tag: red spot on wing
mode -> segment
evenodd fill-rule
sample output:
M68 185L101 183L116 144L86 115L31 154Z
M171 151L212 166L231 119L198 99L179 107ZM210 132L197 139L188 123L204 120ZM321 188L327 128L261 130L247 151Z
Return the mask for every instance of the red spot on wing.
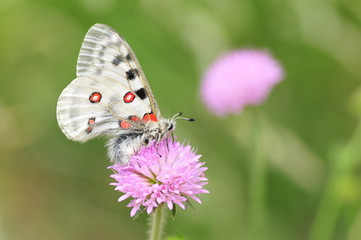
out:
M125 121L119 121L119 124L120 128L124 129L128 129L132 126L131 125L129 122Z
M88 134L92 132L93 128L94 127L90 126L86 129L86 133L88 133Z
M124 96L123 99L125 103L129 103L133 101L135 98L135 94L131 92L127 92Z
M151 121L156 122L158 121L156 116L152 113L148 113L144 115L142 120L145 122Z
M152 113L150 115L150 120L154 122L157 122L158 120L156 116Z
M94 92L90 95L89 100L91 103L96 103L100 102L100 101L102 97L101 93L97 92Z
M95 123L95 117L91 118L89 118L88 123L89 126L87 127L86 132L86 133L90 134L92 132L94 123Z
M95 122L95 118L90 118L88 121L88 125L93 125Z
M141 121L139 117L135 116L132 116L128 119L131 121L136 122L140 122Z

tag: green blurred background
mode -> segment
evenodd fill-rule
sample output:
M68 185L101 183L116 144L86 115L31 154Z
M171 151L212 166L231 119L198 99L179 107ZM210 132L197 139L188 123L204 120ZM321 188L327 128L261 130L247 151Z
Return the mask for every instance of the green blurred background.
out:
M0 0L0 7L0 223L0 239L21 240L62 239L146 239L148 215L142 215L134 220L129 217L130 209L126 207L127 202L116 203L120 193L113 190L104 145L105 139L91 141L85 144L74 143L66 139L57 125L55 112L57 99L63 89L74 78L77 55L86 32L94 23L102 23L112 26L126 39L136 53L165 117L181 111L187 116L197 118L195 123L179 122L176 134L181 141L186 140L196 147L209 168L206 174L210 182L207 188L211 193L201 196L203 204L194 203L195 209L179 210L175 220L168 218L167 235L187 239L207 240L230 239L304 239L313 240L334 239L361 240L361 131L357 128L361 111L361 90L356 90L360 87L361 69L361 2L357 0L241 0L204 0L200 1L180 0L150 0L132 1L98 0L51 1L41 0ZM199 92L200 80L205 69L222 53L242 47L268 48L284 67L286 76L262 106L249 108L240 115L221 119L210 114L200 100ZM259 117L258 146L252 139L254 110Z

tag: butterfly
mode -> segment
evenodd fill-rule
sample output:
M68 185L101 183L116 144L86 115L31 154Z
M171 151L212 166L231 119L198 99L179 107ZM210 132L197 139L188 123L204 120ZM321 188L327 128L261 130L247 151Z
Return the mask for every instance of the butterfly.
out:
M175 128L175 122L178 118L193 121L195 119L179 117L181 113L176 114L170 120L162 117L159 108L137 58L126 41L112 28L103 24L95 24L88 31L82 44L78 58L76 72L77 78L70 83L62 92L57 103L57 118L59 126L68 139L82 143L99 136L105 135L110 136L107 146L108 150L108 155L112 162L123 164L127 164L131 156L143 146L147 145L153 140L158 142L169 135Z

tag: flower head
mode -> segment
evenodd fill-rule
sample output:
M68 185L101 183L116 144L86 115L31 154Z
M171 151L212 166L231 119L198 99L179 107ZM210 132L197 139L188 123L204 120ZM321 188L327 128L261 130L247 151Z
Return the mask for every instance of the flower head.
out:
M205 73L201 86L201 92L202 100L211 111L218 115L225 115L227 114L241 112L244 107L248 105L256 105L262 103L266 98L274 85L283 79L283 70L281 66L271 55L264 51L249 49L244 49L231 52L221 57L213 63Z
M184 145L170 139L166 139L157 144L154 142L148 146L143 148L131 158L129 165L122 165L116 164L110 167L115 173L110 176L117 181L111 184L117 187L114 189L124 193L117 201L122 201L128 198L132 198L130 202L127 206L132 208L130 216L134 216L138 210L145 209L149 215L159 204L166 203L169 209L173 209L175 204L179 205L181 208L185 209L185 204L190 198L200 203L202 202L196 195L209 192L202 187L209 181L204 176L204 172L207 168L203 166L204 162L199 162L200 155L196 155L190 145Z

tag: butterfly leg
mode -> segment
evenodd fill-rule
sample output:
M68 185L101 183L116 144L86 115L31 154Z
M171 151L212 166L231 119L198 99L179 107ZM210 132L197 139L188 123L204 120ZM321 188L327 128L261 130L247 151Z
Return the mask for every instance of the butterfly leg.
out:
M162 156L159 152L158 149L159 151L159 145L157 145L156 150L157 153L159 157L163 157Z
M158 137L156 141L157 146L156 149L157 153L159 157L162 157L162 155L158 152L159 148L159 144L160 140L161 140L159 136Z
M174 143L175 142L175 138L173 132L171 132L172 142Z

